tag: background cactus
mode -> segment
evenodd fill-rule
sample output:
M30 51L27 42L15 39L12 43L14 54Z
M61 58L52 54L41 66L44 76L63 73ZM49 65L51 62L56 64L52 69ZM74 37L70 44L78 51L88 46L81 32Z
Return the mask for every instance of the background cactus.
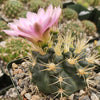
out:
M85 33L86 31L87 35L94 35L96 32L97 31L96 26L94 23L88 20L83 20L82 22L84 29L85 27Z
M89 8L89 3L87 2L84 1L86 0L77 0L77 3L82 5L87 8L88 6Z
M0 36L1 40L4 40L5 39L7 35L3 32L4 29L8 29L7 23L4 21L0 20Z
M32 0L28 3L28 7L30 11L37 12L37 11L40 7L44 8L45 7L45 3L41 0Z
M94 0L92 4L90 5L95 6L96 6L100 5L100 0Z
M30 0L18 0L21 1L23 3L27 4Z
M94 67L94 63L95 59L93 60L91 60L91 57L88 57L86 51L84 50L88 47L87 42L89 41L84 41L87 39L77 39L76 41L75 37L72 36L72 34L67 34L67 36L61 37L63 36L58 36L58 39L56 43L54 43L53 47L48 49L46 53L46 54L43 55L38 52L34 51L33 50L33 54L34 62L32 59L32 64L30 64L30 70L32 74L32 81L34 84L38 86L39 90L47 94L54 94L54 98L57 98L55 97L59 96L62 98L63 96L67 96L71 94L80 89L81 89L85 88L86 84L86 79L91 72Z
M77 0L77 4L78 3L82 5L87 8L90 6L96 6L100 5L100 0Z
M58 7L58 6L62 7L62 1L60 0L47 0L47 5L48 7L51 3L54 7Z
M17 37L13 38L15 37L11 38L7 38L9 39L5 40L5 44L2 46L0 48L1 55L0 56L5 62L9 62L17 58L25 57L29 55L31 51L32 47L28 41L24 39L20 38L15 38Z
M78 15L76 11L72 9L68 8L65 8L63 11L63 17L68 20L74 20L78 19Z
M70 21L68 21L64 22L64 23L60 25L59 29L61 33L66 34L70 31L72 33L75 35L80 35L81 33L85 33L84 29L81 22L79 21L72 21L74 22Z
M24 10L24 6L23 5L20 1L16 0L8 0L5 4L3 10L4 14L8 17L10 18L14 18L18 16L18 13L22 12Z
M89 3L91 5L92 4L94 0L84 0L84 1Z
M19 13L18 16L18 17L22 17L26 18L27 11L23 11Z
M82 5L87 8L92 4L94 0L77 0L77 4L78 3Z

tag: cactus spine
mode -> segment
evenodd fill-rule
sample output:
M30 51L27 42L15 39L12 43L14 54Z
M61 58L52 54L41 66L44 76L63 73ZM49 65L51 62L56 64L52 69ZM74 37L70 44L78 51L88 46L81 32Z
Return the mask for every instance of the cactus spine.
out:
M54 94L54 98L59 97L63 98L61 97L67 96L71 94L80 89L81 89L85 88L86 84L86 79L90 74L91 72L94 68L94 62L96 58L96 54L95 56L92 56L92 55L88 57L85 52L85 49L88 47L86 39L81 39L75 40L75 37L72 36L72 34L66 34L68 35L63 37L59 35L57 41L53 44L51 48L48 48L47 52L43 53L45 54L39 53L39 49L36 53L36 51L33 51L33 58L35 59L30 66L30 70L32 74L32 82L36 85L38 86L39 90L47 94ZM94 59L91 59L92 58Z

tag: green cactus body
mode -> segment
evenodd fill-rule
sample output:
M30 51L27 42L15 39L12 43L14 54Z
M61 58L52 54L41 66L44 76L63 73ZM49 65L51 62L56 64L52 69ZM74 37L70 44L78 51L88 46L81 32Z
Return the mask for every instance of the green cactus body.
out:
M97 31L96 26L94 23L88 20L83 20L82 22L84 29L85 27L85 33L86 31L87 35L94 35L96 32Z
M87 8L92 4L94 0L77 0L77 4L78 3L82 5Z
M18 0L21 1L23 3L27 4L30 0Z
M29 42L21 38L17 38L11 37L13 38L7 38L9 39L5 40L6 44L5 45L0 47L0 51L1 53L0 57L6 62L9 62L15 59L19 59L18 58L29 56L27 55L31 54L30 51L31 53L32 46Z
M90 6L92 4L94 0L84 0L89 3Z
M74 20L78 19L78 15L76 11L72 9L68 8L67 8L63 10L63 17L68 20Z
M61 24L60 28L61 26L60 31L61 33L65 34L70 31L72 33L75 35L80 35L80 34L85 32L83 28L82 23L79 21L72 21L74 22L70 21L66 21L65 23Z
M9 28L7 27L7 23L4 21L0 20L0 31L4 29L5 29Z
M19 12L18 17L22 17L26 18L27 11L24 11L20 13Z
M3 30L8 29L7 23L1 20L0 21L0 36L2 39L3 41L5 39L7 35L3 32Z
M47 0L47 5L48 7L51 3L54 7L58 7L58 6L62 7L62 1L60 0Z
M45 3L43 1L39 0L32 0L28 3L28 7L30 11L37 12L40 7L44 8L45 7Z
M96 49L98 52L100 56L100 46L97 46Z
M89 7L89 3L87 2L85 1L87 0L77 0L77 3L82 5L87 8Z
M100 5L100 0L94 0L94 3L93 1L92 6L96 6Z
M78 39L76 43L74 43L75 41L70 33L67 37L63 38L58 36L58 41L53 48L49 48L46 53L46 54L43 55L38 52L34 51L33 52L33 59L35 56L35 59L30 66L30 70L32 74L32 82L36 85L38 86L39 90L47 94L53 94L55 99L58 96L62 97L61 98L65 96L65 97L81 89L85 88L86 84L86 79L93 68L94 67L89 65L92 65L90 64L95 62L93 61L91 61L89 57L87 57L84 51L84 50L87 46L87 42L85 42L85 39ZM73 49L72 47L71 45L73 45Z
M24 6L23 5L20 1L14 0L8 0L5 4L3 10L4 14L8 17L10 18L14 18L18 16L18 12L19 13L24 10Z

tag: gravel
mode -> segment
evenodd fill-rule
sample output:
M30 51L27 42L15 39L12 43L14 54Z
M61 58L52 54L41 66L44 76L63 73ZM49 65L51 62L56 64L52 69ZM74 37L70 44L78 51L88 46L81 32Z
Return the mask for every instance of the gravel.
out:
M38 90L37 86L33 85L30 80L30 77L29 70L28 66L25 65L28 65L24 62L20 65L12 64L15 65L11 67L14 67L9 71L13 74L11 74L15 83L19 93L23 99L24 100L54 100L52 95L46 95L42 93ZM80 90L80 91L73 94L68 97L68 99L66 98L61 99L59 98L54 99L56 100L100 100L100 92L99 94L100 88L100 73L96 73L94 72L93 76L89 78L88 89ZM6 93L5 95L1 95L0 98L2 100L11 100L16 99L14 100L19 100L17 92L15 89L16 88L10 88ZM91 84L92 82L92 86ZM27 70L24 70L25 69Z

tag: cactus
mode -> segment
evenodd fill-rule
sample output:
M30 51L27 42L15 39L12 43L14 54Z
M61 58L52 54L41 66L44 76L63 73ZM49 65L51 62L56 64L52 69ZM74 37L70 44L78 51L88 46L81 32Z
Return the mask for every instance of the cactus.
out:
M87 35L94 35L96 32L97 31L96 26L94 23L88 20L83 20L82 22L84 29L85 27L85 33L86 31Z
M95 59L91 59L92 56L88 57L86 51L84 50L88 47L87 42L85 38L76 40L75 37L72 36L72 34L67 34L67 36L58 36L57 42L53 44L51 48L48 48L48 49L44 54L39 52L40 50L36 51L38 52L34 51L32 52L33 56L34 60L33 58L31 65L30 63L30 69L32 76L32 82L36 85L38 86L39 90L47 94L53 94L54 96L54 100L57 96L59 97L60 95L61 99L63 96L67 96L71 94L80 89L81 89L85 88L86 84L87 84L86 79L90 74L91 72L94 68L94 63Z
M70 31L72 33L75 35L80 35L80 34L85 32L83 28L82 23L79 21L72 21L74 22L70 21L68 21L64 22L62 25L61 23L60 29L59 29L61 33L65 34Z
M18 38L14 37L16 38L12 37L10 39L9 37L6 41L5 39L5 44L2 46L0 48L1 55L0 56L5 62L9 62L17 58L25 57L29 55L31 51L32 47L32 46L29 42L24 39L20 38Z
M94 0L92 4L90 5L95 6L96 6L100 5L100 0Z
M23 3L27 4L30 0L18 0L21 1Z
M96 49L98 52L100 56L100 46L97 46Z
M87 8L91 5L92 6L96 6L100 5L100 0L77 0L77 4L78 3L82 5Z
M59 7L58 6L62 7L62 1L60 0L47 0L47 6L51 4L55 7Z
M82 5L87 8L92 4L94 0L77 0L77 4L78 3Z
M94 0L86 0L84 1L89 3L90 6L92 4Z
M3 32L4 29L8 29L7 23L4 21L0 20L0 37L3 41L5 39L7 35Z
M89 7L88 1L87 3L85 0L83 0L85 1L81 0L77 0L77 3L82 5L87 8Z
M3 10L4 14L8 17L10 18L14 18L18 16L18 12L19 14L23 9L24 11L24 6L23 5L20 1L14 0L8 0L5 4Z
M76 11L72 9L68 8L67 8L63 10L63 17L68 20L74 20L78 19L78 15Z
M20 13L19 12L18 17L22 17L26 18L27 11L24 11Z
M0 20L0 31L8 28L7 25L8 24L4 21Z
M45 3L41 0L32 0L28 3L28 7L30 11L37 12L37 11L41 6L42 8L45 7Z

